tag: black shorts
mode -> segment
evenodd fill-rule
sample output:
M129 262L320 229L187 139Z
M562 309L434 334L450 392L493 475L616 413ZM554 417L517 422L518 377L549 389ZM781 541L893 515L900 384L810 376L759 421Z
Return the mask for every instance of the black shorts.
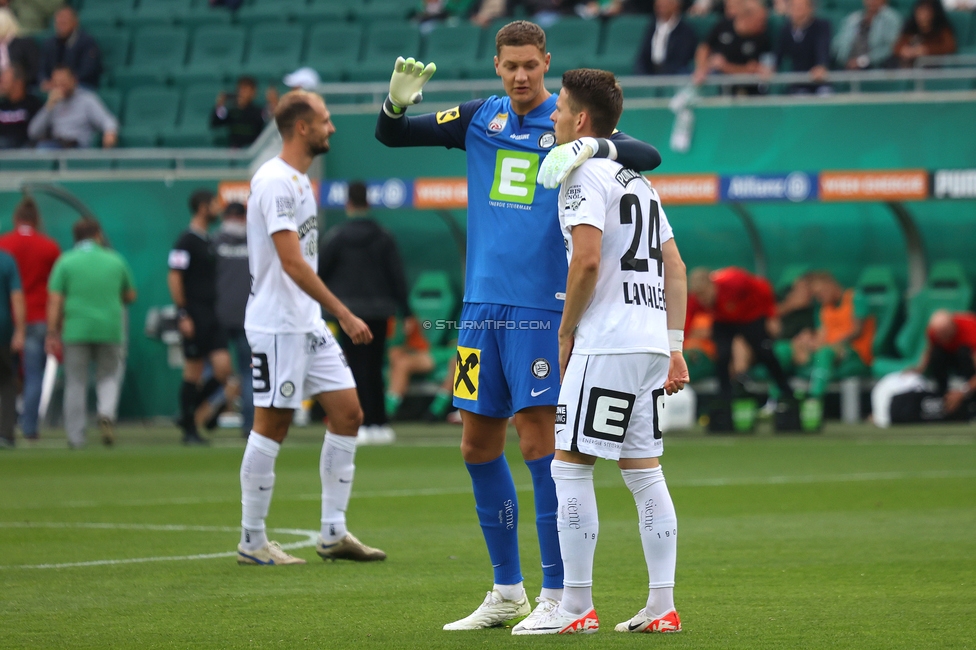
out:
M185 359L197 360L206 358L214 351L228 349L228 340L225 329L219 322L214 313L208 313L208 310L198 310L188 309L188 313L194 324L194 335L193 339L183 338L183 351Z

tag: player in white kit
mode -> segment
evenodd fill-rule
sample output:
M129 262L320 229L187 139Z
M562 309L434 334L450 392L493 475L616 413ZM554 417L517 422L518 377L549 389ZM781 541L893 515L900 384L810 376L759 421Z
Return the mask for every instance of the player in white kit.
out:
M262 165L252 179L247 212L247 241L252 290L246 309L245 328L252 354L255 418L241 464L242 530L237 563L264 565L305 564L305 560L290 555L266 537L265 526L275 480L274 463L295 411L309 395L318 400L330 418L320 460L322 491L321 531L316 550L323 559L382 560L387 556L382 551L368 547L346 530L346 513L352 485L357 432L363 418L352 374L337 342L326 327L321 315L322 306L333 315L356 345L372 339L368 325L351 313L328 289L317 275L318 244L317 204L307 172L315 156L326 152L335 129L321 95L299 90L282 96L274 115L283 143L280 155Z
M564 566L564 594L560 603L547 617L513 629L513 634L593 633L600 627L591 596L593 560L599 528L592 470L597 457L617 461L638 508L640 533L649 575L649 593L646 605L633 618L616 626L621 632L677 632L682 628L673 601L677 530L675 512L658 459L664 448L657 418L660 397L680 390L689 379L682 351L687 291L685 269L657 193L641 175L607 159L588 159L562 182L559 198L559 217L569 259L566 299L559 331L561 385L556 420L556 453L551 469L558 497L557 525ZM563 86L552 117L558 143L572 142L583 136L609 137L622 112L622 92L612 73L596 70L572 70L563 75Z

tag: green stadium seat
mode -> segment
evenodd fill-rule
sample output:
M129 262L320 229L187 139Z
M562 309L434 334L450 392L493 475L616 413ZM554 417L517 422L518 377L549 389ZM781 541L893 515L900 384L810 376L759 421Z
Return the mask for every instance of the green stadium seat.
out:
M416 9L418 3L413 0L368 0L370 1L357 3L354 11L357 18L364 22L370 22L378 20L406 20L411 12Z
M86 171L111 169L113 166L113 160L97 159L66 159L67 170L76 171Z
M159 27L152 26L137 30L133 37L132 53L129 65L113 73L114 85L126 90L144 84L165 82L171 73L183 67L187 46L188 36L186 28L169 26Z
M444 79L455 79L466 75L469 69L478 65L478 59L482 30L474 25L465 24L454 27L444 26L435 29L427 35L425 51L423 55L423 61L435 61L437 65L437 77Z
M693 28L700 42L706 41L709 34L716 24L720 21L720 17L713 14L704 16L685 16L684 20Z
M356 65L359 59L363 35L362 27L356 24L319 23L311 29L303 64L317 70L323 79L337 80L336 73L339 79L344 78Z
M89 32L96 40L101 51L103 70L110 72L120 69L125 66L128 61L128 55L131 39L130 34L128 30L112 28L111 30Z
M102 88L97 92L100 98L110 112L117 117L121 115L122 103L122 97L120 92L116 89L106 88Z
M874 357L890 355L893 350L893 342L901 306L901 296L892 271L888 266L869 266L862 271L855 285L855 313L862 318L873 315L876 323L875 335L872 348Z
M598 21L573 18L565 18L546 30L547 48L552 55L549 76L560 77L564 71L581 67L590 67L597 56L600 33L600 25Z
M806 264L789 264L783 269L774 285L774 289L777 296L783 296L789 291L798 278L810 271L810 266Z
M411 309L418 320L422 322L426 320L432 321L453 319L457 312L458 303L457 296L452 286L449 275L445 272L439 271L424 271L417 279L409 294L408 299ZM446 329L439 329L433 328L424 332L426 337L432 346L442 346L450 342L451 338L456 337L456 332Z
M141 0L133 13L122 18L127 25L161 25L180 22L182 17L191 11L193 0Z
M322 19L337 20L343 21L348 19L355 14L356 8L362 4L359 0L311 0L305 15L310 20L318 20Z
M607 25L602 51L591 62L594 67L610 71L618 76L633 75L634 65L639 49L648 26L649 20L643 17L633 16L624 16L613 20Z
M954 31L957 44L959 47L976 44L976 27L973 26L976 21L976 14L971 11L948 11L947 15Z
M174 160L166 158L152 158L148 159L121 159L116 162L116 169L123 170L164 170L173 169L174 165Z
M100 23L107 24L116 24L133 12L134 0L87 0L79 13L79 20L83 28L88 24Z
M236 76L241 69L245 42L245 32L243 28L229 25L206 25L197 29L192 40L189 57L186 67L172 71L172 76L176 83L184 86L192 83L208 81L213 82L222 82Z
M254 26L251 31L244 67L245 72L261 79L274 79L278 84L285 74L298 68L303 49L304 27L296 25L275 24Z
M132 89L126 97L123 114L124 120L120 137L124 146L156 146L161 132L176 125L180 101L179 94L175 89L149 86Z
M205 25L227 25L231 23L233 16L232 12L222 6L210 7L207 1L199 0L197 4L193 6L189 12L185 13L178 17L178 22L192 28L199 27Z
M913 90L913 83L906 80L879 80L877 81L864 81L860 82L860 92L903 92Z
M44 160L43 159L35 160L24 159L22 160L8 160L0 161L0 171L17 171L21 172L30 171L50 171L54 169L56 161L50 159Z
M877 377L906 368L916 363L925 348L926 340L925 330L932 313L939 309L948 309L952 311L965 311L972 307L973 289L966 277L963 268L957 261L942 261L932 266L924 288L910 300L908 307L907 320L895 338L895 349L900 358L885 357L876 360L873 369L873 374Z
M307 10L307 0L251 0L238 10L235 17L238 23L248 26L291 20L301 19Z
M356 81L388 81L392 72L394 63L397 57L412 52L420 53L420 34L416 27L408 24L391 25L387 24L372 25L366 37L366 44L363 60L354 70L350 71L350 79Z
M216 130L210 127L210 119L214 108L216 97L223 89L220 85L209 83L198 83L186 87L183 92L183 98L177 124L160 131L160 139L163 146L172 147L211 147L216 137Z
M973 87L973 79L942 79L940 80L925 80L923 84L924 91L970 91Z
M772 46L775 49L778 42L782 27L787 19L785 16L780 15L770 12L768 17L767 28L767 35Z

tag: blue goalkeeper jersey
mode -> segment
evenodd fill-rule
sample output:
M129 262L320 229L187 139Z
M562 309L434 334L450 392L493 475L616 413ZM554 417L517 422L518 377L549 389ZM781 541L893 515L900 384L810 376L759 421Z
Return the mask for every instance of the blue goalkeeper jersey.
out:
M448 110L414 117L393 118L381 111L377 125L376 137L387 146L441 146L464 149L467 153L468 213L466 269L464 302L485 303L558 311L562 311L567 272L566 248L559 226L557 206L558 190L547 190L536 183L539 166L556 141L550 116L555 109L556 95L552 96L525 116L516 115L507 96L473 100ZM618 161L625 166L648 171L660 164L660 156L653 147L620 134L611 137L618 150Z

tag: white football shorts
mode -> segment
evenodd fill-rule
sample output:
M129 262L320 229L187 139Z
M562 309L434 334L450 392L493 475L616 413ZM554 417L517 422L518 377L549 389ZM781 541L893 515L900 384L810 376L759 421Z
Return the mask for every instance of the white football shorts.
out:
M247 338L251 348L254 407L295 409L300 407L303 399L322 393L354 388L356 384L346 359L337 341L323 324L314 332L276 334L248 331Z
M581 355L573 353L571 357L560 390L556 416L556 449L571 451L606 459L660 457L663 453L663 438L658 423L658 409L662 408L665 382L669 369L670 357L652 353Z

